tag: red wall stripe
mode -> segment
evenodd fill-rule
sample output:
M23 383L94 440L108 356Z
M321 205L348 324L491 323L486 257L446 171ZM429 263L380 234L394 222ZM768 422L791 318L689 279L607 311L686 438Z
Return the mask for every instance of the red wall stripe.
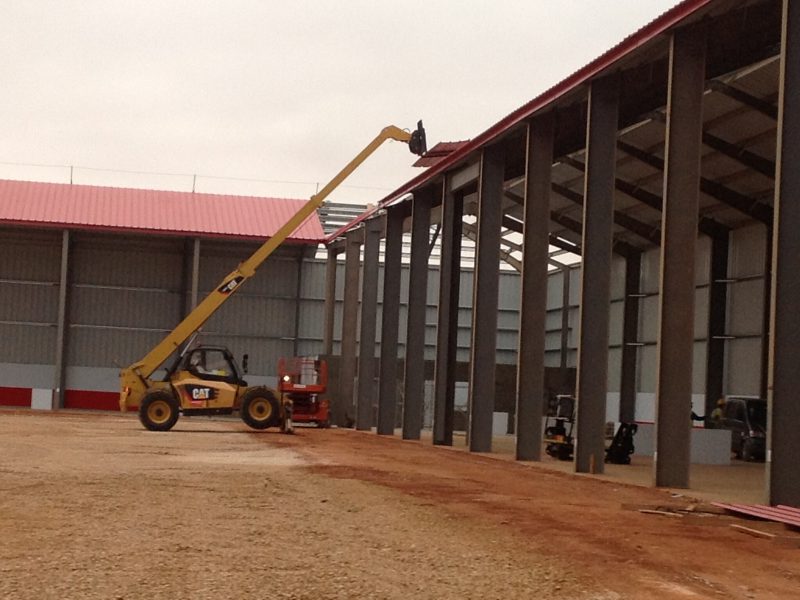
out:
M110 410L119 411L119 393L115 392L107 392L76 390L67 390L65 394L64 408L75 409Z
M0 387L0 406L31 407L32 389L28 388L6 387Z

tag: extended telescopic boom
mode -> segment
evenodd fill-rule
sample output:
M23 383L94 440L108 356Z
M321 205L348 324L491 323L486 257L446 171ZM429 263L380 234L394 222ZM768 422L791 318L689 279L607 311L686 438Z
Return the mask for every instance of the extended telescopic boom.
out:
M412 152L421 155L426 151L425 133L420 120L415 132L408 132L391 125L386 127L320 191L315 195L267 241L233 271L157 345L141 360L122 370L120 374L121 391L120 396L120 409L125 412L129 405L137 405L140 398L152 384L150 377L169 357L178 348L207 321L226 300L249 278L253 276L260 265L316 210L320 207L328 195L332 192L360 165L388 139L409 143Z

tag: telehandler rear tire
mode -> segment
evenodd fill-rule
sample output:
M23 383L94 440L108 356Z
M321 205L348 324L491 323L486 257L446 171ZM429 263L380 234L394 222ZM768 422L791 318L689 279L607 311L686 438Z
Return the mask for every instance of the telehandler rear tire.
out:
M279 401L275 395L269 388L263 387L256 387L247 391L242 399L241 412L242 420L249 426L254 429L262 430L280 424L280 405Z
M144 427L151 431L168 431L174 426L179 417L179 405L175 397L167 391L163 390L156 390L146 394L142 400L139 410L139 418Z

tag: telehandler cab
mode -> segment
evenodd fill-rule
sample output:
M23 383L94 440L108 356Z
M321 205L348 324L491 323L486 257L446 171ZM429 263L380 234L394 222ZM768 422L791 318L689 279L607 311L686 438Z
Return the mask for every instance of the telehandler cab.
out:
M242 373L227 348L214 346L192 346L192 341L186 343L230 296L243 284L286 238L294 232L323 202L327 196L386 140L391 139L407 143L413 154L423 155L427 149L424 129L420 120L415 131L409 133L394 126L386 127L318 193L314 196L267 241L233 271L157 345L143 359L120 371L120 409L124 412L138 406L139 420L148 429L154 431L169 431L181 415L230 414L238 410L245 423L256 430L277 427L288 434L292 431L292 402L288 395L282 396L266 386L249 387L242 377ZM183 347L161 382L152 379L153 374L175 352ZM244 368L246 373L246 354Z

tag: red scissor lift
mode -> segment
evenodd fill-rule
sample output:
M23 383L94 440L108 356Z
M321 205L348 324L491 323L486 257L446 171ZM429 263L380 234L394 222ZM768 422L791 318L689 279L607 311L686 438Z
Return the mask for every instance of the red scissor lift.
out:
M326 361L311 357L280 358L278 365L279 389L282 396L286 395L293 402L292 419L295 423L315 423L318 427L326 428L330 426L329 407L329 399L321 397L326 391L328 377Z

